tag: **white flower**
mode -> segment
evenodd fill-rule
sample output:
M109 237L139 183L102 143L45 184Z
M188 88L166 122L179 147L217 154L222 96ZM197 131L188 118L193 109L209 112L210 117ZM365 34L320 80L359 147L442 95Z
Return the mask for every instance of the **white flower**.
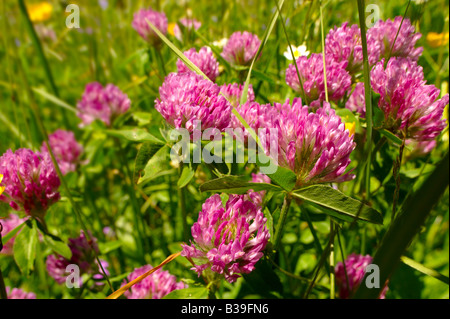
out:
M310 51L308 51L306 45L304 44L301 45L297 47L293 46L291 46L295 59L296 59L301 56L308 56L310 53ZM293 60L291 51L288 46L286 50L284 53L283 53L287 60Z
M226 44L228 40L228 38L224 38L218 41L214 41L213 44L216 47L220 48L220 49L224 47Z

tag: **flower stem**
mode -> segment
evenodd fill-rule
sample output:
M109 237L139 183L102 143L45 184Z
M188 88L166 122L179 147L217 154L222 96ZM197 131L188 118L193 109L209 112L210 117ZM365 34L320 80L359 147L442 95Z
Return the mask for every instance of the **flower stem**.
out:
M3 278L2 272L0 268L0 299L7 299L7 294L5 284Z
M179 208L183 231L183 239L186 243L187 242L189 237L188 233L187 218L186 209L185 194L185 190L183 186L183 188L177 187L179 200ZM179 167L178 169L179 173L179 177L180 177L182 173L183 163L181 162Z
M274 237L274 250L277 250L279 244L281 240L282 235L284 226L286 221L287 214L292 200L290 194L286 194L280 214Z
M60 98L59 91L55 83L54 78L49 65L48 61L45 56L42 45L31 20L28 14L24 0L19 0L18 3L23 16L25 20L27 29L33 43L37 50L37 54L43 67L48 80L55 96ZM67 117L65 111L62 112L63 121L66 127L69 127L69 122Z
M335 278L334 269L335 265L334 244L334 237L330 237L330 254L329 258L330 268L330 299L335 299ZM333 233L335 228L335 227L334 223L332 219L330 219L330 232Z

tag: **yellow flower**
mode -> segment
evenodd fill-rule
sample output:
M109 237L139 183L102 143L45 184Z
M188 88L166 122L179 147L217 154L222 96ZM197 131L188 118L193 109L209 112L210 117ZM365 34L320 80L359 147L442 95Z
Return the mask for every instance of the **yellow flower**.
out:
M168 32L169 34L174 36L175 34L174 35L174 31L176 24L177 23L172 23L174 22L168 24Z
M349 133L350 138L353 134L354 136L356 124L355 122L347 122L349 123L345 123L345 130L346 128L349 132Z
M449 40L449 32L443 33L429 32L426 37L427 42L431 48L437 48L439 47L447 44Z
M45 21L49 19L50 19L53 10L53 6L49 3L44 1L44 2L29 4L27 6L27 10L31 21L36 23Z
M5 188L4 186L0 186L0 196L2 194ZM0 184L2 182L3 176L4 175L0 174Z

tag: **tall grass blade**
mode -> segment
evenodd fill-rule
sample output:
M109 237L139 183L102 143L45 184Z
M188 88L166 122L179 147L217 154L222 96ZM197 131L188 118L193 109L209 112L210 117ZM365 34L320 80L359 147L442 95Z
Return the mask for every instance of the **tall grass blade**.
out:
M367 164L365 172L365 184L366 200L370 200L370 184L371 162L372 141L373 121L373 110L371 94L370 77L368 59L367 40L366 36L365 15L365 0L357 0L358 7L359 21L361 33L361 40L363 52L363 73L365 94L366 112L366 121L367 125L366 130L366 138L367 142L366 147L366 152Z

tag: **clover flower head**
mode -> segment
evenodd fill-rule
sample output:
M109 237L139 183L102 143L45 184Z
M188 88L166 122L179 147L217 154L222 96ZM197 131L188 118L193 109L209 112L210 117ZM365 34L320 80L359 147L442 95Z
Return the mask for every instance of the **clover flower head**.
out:
M312 184L349 181L355 177L349 172L345 172L350 162L350 154L356 146L353 137L345 127L344 123L327 102L323 102L323 106L318 108L315 112L311 112L309 106L303 105L300 98L295 98L291 105L288 100L283 104L275 103L274 107L278 110L278 116L274 117L273 122L266 125L275 128L278 133L278 158L275 158L279 166L285 167L293 171L297 176L296 188ZM271 141L267 139L263 142L267 150Z
M301 84L294 64L290 64L286 70L286 83L295 91L299 93L304 93L308 101L325 100L326 96L325 90L324 71L324 63L322 55L313 53L310 57L300 56L296 61L301 80ZM333 59L326 57L326 81L329 100L334 101L339 101L347 92L351 86L351 76L345 69L348 63L347 61L337 62Z
M338 62L346 61L347 65L346 69L351 73L362 71L363 59L361 36L361 32L359 26L355 24L350 26L345 22L340 26L330 30L325 40L325 49L326 55ZM367 35L368 59L369 65L374 65L379 59L381 47L379 42L371 34Z
M446 125L445 121L442 117L444 108L449 102L449 98L448 93L439 99L440 90L433 85L427 85L424 79L423 70L415 61L409 58L401 58L395 57L390 59L384 68L384 59L377 63L371 72L371 82L373 90L380 95L378 106L383 112L385 116L384 126L393 133L399 135L400 138L412 138L418 141L432 140L444 129Z
M242 32L238 31L231 35L223 49L222 56L225 60L232 64L236 65L243 66L249 65L256 55L258 50L261 43L260 39L255 35L246 31Z
M342 299L346 299L350 298L357 289L361 283L364 277L367 266L372 263L372 257L369 255L364 256L353 253L348 256L344 263L340 262L336 265L335 270L336 280L336 284L339 289L339 297ZM388 289L386 285L378 299L384 299Z
M220 196L216 194L207 199L203 205L197 221L191 228L194 241L191 245L183 244L181 255L194 260L196 264L193 268L199 275L203 274L208 277L213 276L223 276L230 284L238 279L241 274L247 274L253 271L256 263L262 256L270 235L266 226L266 219L260 207L240 196L231 195L224 207Z
M82 120L81 127L88 125L97 119L103 122L108 126L112 125L114 119L119 115L124 113L130 109L131 102L127 95L120 90L119 88L112 84L107 84L104 88L99 82L93 82L86 85L82 98L77 104L78 111L77 116Z
M80 157L83 152L83 147L76 141L75 136L73 132L59 129L53 133L49 135L49 143L56 160L60 168L63 175L75 171L77 167L80 163ZM48 153L47 145L44 142L41 149L41 153Z
M165 119L171 126L177 129L184 128L192 133L196 127L196 121L200 121L202 130L209 128L216 128L221 131L228 127L230 122L232 105L220 94L220 87L214 83L192 72L179 74L173 73L168 75L159 90L160 96L155 102L155 108Z
M184 18L182 18L178 21L187 29L187 32L192 32L192 30L197 30L201 27L202 23L194 19ZM173 29L173 33L175 36L179 41L183 41L183 33L180 28L178 24L175 24Z
M4 192L0 196L0 201L7 203L15 210L20 211L24 211L28 214L39 218L43 217L49 207L60 199L60 195L58 189L60 185L60 181L49 155L45 153L34 152L28 149L19 149L14 152L8 149L0 158L0 174L4 176L0 186L5 188Z
M210 80L214 82L219 75L219 64L215 57L214 57L213 53L209 47L201 47L197 53L196 48L192 48L184 52L185 56L201 70ZM176 64L177 66L178 73L183 73L192 72L184 63L181 59L178 59Z
M421 37L421 33L415 33L415 29L408 18L403 19L403 16L398 16L393 19L395 20L387 19L386 21L380 20L371 28L367 30L368 37L375 39L380 43L380 57L399 57L410 58L417 61L423 51L423 47L414 48L417 42Z
M103 275L100 271L100 266L98 264L95 256L99 254L99 251L96 238L91 235L89 240L83 231L81 231L80 236L76 238L69 238L69 242L68 245L72 254L71 259L67 259L60 255L49 255L46 261L46 267L49 274L59 284L66 282L67 275L66 268L69 265L74 264L80 268L81 275L83 273L92 274L95 279L102 279ZM107 268L108 264L105 260L100 260L102 266L105 270L106 274L108 274ZM79 281L79 285L82 286L82 279L80 275Z
M168 20L165 13L156 11L150 8L146 9L141 9L135 13L132 23L132 27L136 30L143 39L152 45L157 46L161 44L161 40L148 24L147 20L151 22L163 35L166 35L168 30Z
M182 282L177 282L175 276L170 274L168 271L164 271L159 269L138 283L134 285L123 294L129 299L160 299L171 292L175 290L187 288L187 286ZM146 265L136 269L128 275L127 280L130 282L154 268L150 265ZM122 284L125 285L126 281Z

